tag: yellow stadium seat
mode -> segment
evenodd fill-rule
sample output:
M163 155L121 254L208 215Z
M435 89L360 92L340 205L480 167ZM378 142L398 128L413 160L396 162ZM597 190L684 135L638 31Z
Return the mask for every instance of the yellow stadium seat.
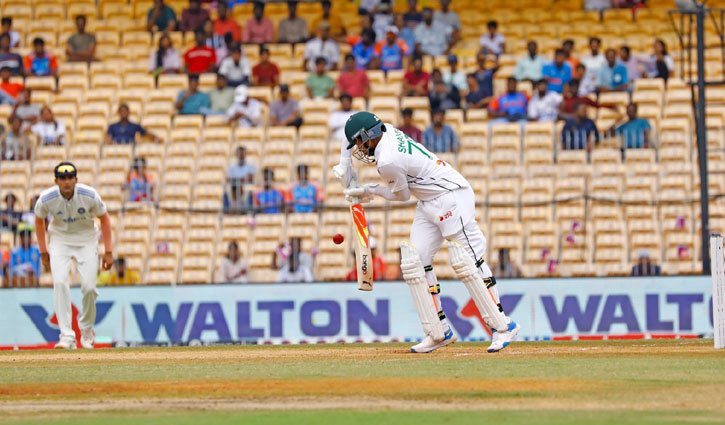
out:
M151 47L151 37L149 33L145 32L138 31L136 32L124 32L123 37L123 47L129 47L136 46L146 48L148 52Z

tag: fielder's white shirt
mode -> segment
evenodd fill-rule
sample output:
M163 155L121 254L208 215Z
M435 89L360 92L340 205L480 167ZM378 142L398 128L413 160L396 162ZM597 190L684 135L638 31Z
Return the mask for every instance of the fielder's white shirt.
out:
M56 238L62 242L86 244L93 241L97 241L99 232L96 222L93 218L103 216L107 211L106 207L98 193L92 187L82 184L76 184L73 197L68 200L62 196L58 186L54 186L42 192L35 206L35 216L40 217L50 217L50 222L48 230L51 239Z
M449 164L441 160L422 145L414 141L401 131L389 124L385 124L386 130L376 148L374 154L379 174L393 192L398 192L407 186L413 196L422 201L431 200L451 191L469 187L468 183L464 177Z

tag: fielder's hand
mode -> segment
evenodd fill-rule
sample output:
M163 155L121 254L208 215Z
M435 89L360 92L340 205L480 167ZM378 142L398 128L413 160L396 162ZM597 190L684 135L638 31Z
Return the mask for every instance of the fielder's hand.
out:
M41 253L41 262L43 266L46 271L50 271L50 260L49 253L45 252L47 253Z
M112 252L107 252L103 255L102 262L102 266L104 270L108 270L112 267L113 263L113 257Z

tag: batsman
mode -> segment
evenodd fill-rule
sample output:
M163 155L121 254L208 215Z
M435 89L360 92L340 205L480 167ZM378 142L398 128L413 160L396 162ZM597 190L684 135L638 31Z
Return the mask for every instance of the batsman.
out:
M434 256L446 240L453 268L457 276L465 285L492 334L492 341L487 352L496 352L506 347L515 337L520 329L519 325L506 316L500 303L496 281L489 266L485 262L486 240L475 219L475 195L467 180L449 164L445 162L390 124L383 123L376 115L368 112L357 112L348 119L345 126L346 141L342 144L340 163L332 169L341 182L347 199L360 198L361 202L370 202L376 195L390 201L408 201L413 194L418 202L410 234L410 243L401 241L401 269L403 277L408 285L425 334L421 343L410 348L413 353L427 353L452 343L456 340L441 306L440 286L432 266ZM355 185L356 176L352 164L352 156L365 163L374 164L386 185L373 184Z

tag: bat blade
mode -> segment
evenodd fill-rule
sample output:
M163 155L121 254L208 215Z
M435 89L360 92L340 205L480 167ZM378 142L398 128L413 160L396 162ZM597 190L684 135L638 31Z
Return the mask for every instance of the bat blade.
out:
M373 287L374 275L372 258L370 245L369 232L364 209L356 198L350 208L354 225L356 242L354 244L355 248L358 289L364 291L372 291Z

